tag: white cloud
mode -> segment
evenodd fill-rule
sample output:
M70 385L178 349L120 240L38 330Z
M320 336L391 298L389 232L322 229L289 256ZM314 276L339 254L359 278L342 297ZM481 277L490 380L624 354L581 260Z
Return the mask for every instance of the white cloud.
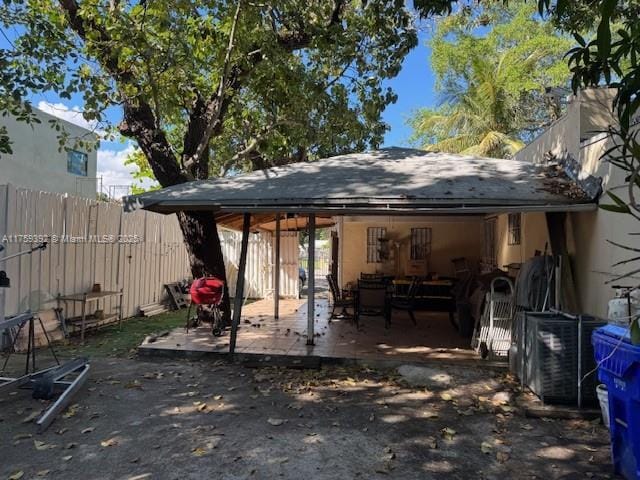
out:
M77 106L72 106L70 107L62 103L52 103L44 101L40 101L37 106L38 109L44 112L67 121L75 125L94 131L99 134L97 130L97 121L86 121L82 115L82 110Z
M136 171L136 167L132 165L124 165L127 156L135 150L134 145L130 143L123 150L99 149L97 153L97 176L102 178L102 192L117 198L130 193L126 187L135 183L132 174ZM142 184L147 187L153 183L146 181Z

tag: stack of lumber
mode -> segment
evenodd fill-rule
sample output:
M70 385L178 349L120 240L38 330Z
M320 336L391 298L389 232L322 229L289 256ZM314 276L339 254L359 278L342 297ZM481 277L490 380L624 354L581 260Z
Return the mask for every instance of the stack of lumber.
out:
M140 306L140 311L143 317L148 317L169 311L166 306L160 303L152 303L150 304Z

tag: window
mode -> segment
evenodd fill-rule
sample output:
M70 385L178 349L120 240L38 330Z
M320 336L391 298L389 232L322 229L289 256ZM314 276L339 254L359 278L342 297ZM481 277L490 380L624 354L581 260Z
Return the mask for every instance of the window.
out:
M382 259L381 253L383 240L386 236L386 228L382 227L369 227L367 230L367 263L381 263Z
M426 260L431 252L431 228L411 228L410 247L410 260Z
M521 213L513 213L508 215L508 245L520 245L521 241Z
M87 176L88 172L88 156L86 153L74 150L69 150L67 153L67 169L69 173L76 175L83 176Z
M496 241L495 242L496 234L496 218L490 218L484 220L484 230L483 253L483 263L486 270L491 270L497 266Z

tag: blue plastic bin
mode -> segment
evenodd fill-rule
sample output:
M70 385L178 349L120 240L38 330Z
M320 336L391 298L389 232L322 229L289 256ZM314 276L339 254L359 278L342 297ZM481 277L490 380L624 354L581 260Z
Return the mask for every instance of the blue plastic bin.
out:
M595 359L599 366L598 375L600 381L606 385L608 390L611 445L612 456L615 472L630 480L640 480L640 346L633 346L630 342L627 329L611 325L607 325L596 330L592 337Z

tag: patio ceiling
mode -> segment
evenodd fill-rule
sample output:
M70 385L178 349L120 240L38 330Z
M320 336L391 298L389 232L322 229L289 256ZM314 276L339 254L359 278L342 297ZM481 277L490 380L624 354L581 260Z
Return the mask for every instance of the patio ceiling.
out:
M271 228L276 211L283 214L283 229L297 230L306 227L306 214L316 214L318 226L323 222L329 226L334 215L407 215L480 214L516 211L570 211L595 209L597 198L592 198L557 167L546 167L509 159L497 159L429 152L395 147L369 152L343 155L310 162L301 162L236 176L185 183L156 191L125 197L123 206L129 211L141 208L162 213L170 213L183 210L213 210L220 224L236 229L241 227L243 213L252 213L252 228Z

